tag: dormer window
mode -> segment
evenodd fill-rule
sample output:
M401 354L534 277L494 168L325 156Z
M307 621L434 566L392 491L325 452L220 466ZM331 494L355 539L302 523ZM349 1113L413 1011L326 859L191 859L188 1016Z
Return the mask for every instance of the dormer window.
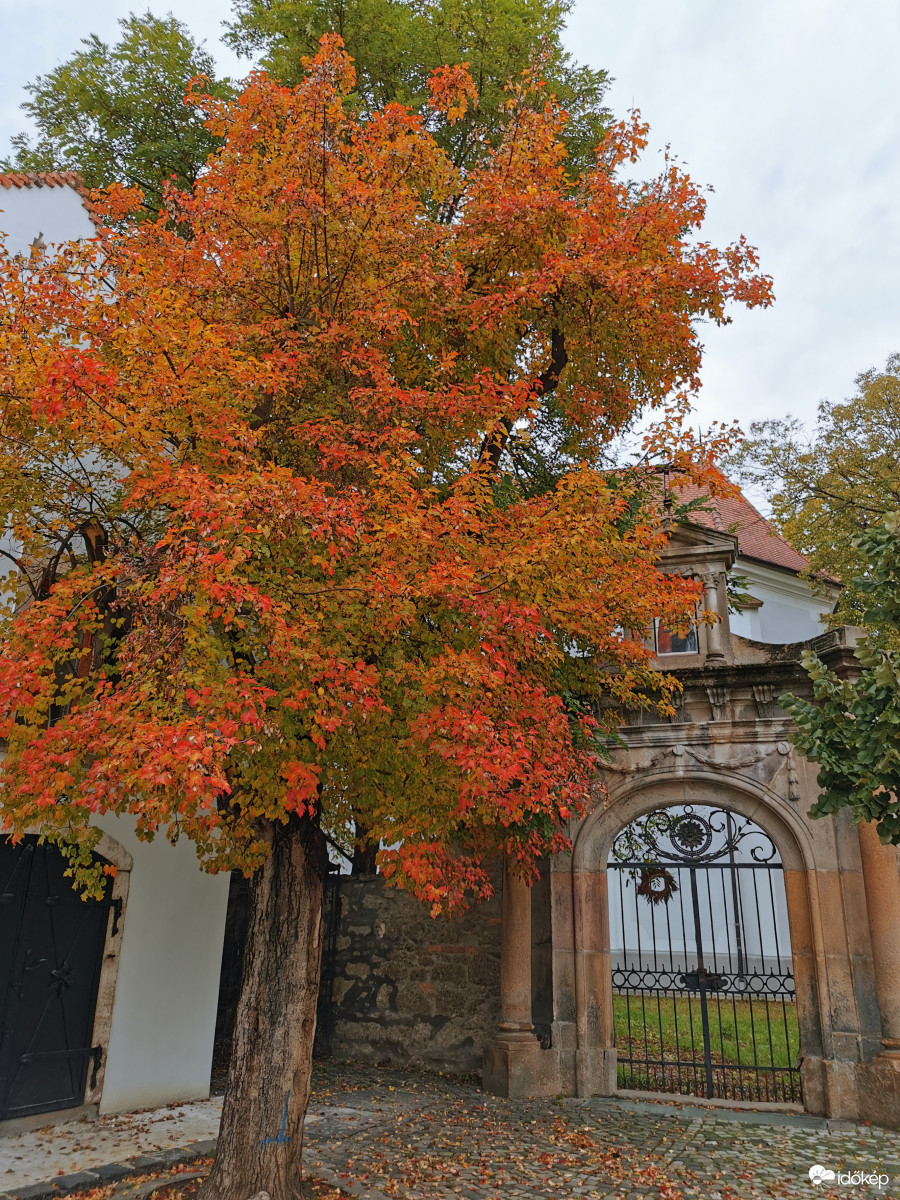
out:
M699 642L698 631L695 625L684 628L679 632L670 629L657 617L654 621L654 647L657 657L672 655L694 654L699 653Z

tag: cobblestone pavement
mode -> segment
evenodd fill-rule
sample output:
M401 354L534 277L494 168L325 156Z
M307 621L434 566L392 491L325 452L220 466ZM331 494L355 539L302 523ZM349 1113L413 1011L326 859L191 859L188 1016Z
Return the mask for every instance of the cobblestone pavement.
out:
M699 1197L726 1200L762 1197L884 1197L900 1200L900 1134L871 1128L768 1113L723 1114L719 1111L603 1099L510 1101L484 1095L473 1082L395 1069L357 1068L330 1064L317 1067L312 1111L321 1114L308 1128L306 1164L310 1174L322 1173L360 1198L401 1197L405 1200L513 1200L541 1197L574 1200ZM837 1172L859 1172L882 1179L840 1184L840 1178L814 1186L807 1175L814 1163Z

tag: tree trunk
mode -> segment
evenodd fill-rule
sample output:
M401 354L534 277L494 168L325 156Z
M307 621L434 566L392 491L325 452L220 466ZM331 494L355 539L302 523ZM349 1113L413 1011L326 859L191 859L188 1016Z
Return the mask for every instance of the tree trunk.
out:
M264 1190L274 1200L294 1200L300 1193L303 1122L309 1097L320 968L324 861L324 839L312 821L293 818L288 824L271 826L271 856L250 880L248 926L241 986L217 1152L211 1174L199 1194L201 1200L246 1200Z
M368 830L359 821L355 821L355 839L353 847L351 866L351 874L355 876L360 875L374 875L377 871L376 857L379 849L378 841L372 842L369 838Z

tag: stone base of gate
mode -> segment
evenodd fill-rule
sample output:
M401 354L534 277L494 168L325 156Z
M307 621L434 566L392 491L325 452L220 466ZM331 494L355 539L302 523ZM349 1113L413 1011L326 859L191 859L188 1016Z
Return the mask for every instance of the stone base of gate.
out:
M483 1065L483 1087L489 1093L506 1097L520 1099L532 1097L561 1095L583 1097L616 1095L617 1087L617 1068L616 1051L597 1049L580 1050L552 1048L544 1050L537 1046L523 1046L498 1039L485 1046Z
M804 1110L811 1114L823 1116L837 1120L859 1120L858 1105L859 1072L860 1064L855 1061L844 1061L805 1056L801 1063L800 1070Z
M485 1046L483 1065L483 1086L485 1091L495 1095L516 1099L567 1094L560 1067L559 1053L553 1049L543 1050L535 1040L530 1044L522 1045L498 1039Z
M617 1054L615 1049L584 1049L575 1052L575 1086L573 1094L581 1098L588 1098L592 1096L614 1096L617 1091Z
M884 1053L857 1068L859 1082L858 1119L895 1129L900 1128L900 1053Z

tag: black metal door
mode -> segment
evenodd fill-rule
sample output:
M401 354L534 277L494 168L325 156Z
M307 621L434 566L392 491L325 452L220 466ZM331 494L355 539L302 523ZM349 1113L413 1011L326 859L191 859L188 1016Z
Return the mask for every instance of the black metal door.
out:
M0 1120L73 1107L83 1104L88 1068L99 1066L99 1049L91 1045L96 998L110 908L109 896L103 901L83 901L64 874L65 860L57 849L28 836L15 847L8 838L0 836L0 1087Z
M614 1013L620 1087L736 1100L792 1102L800 1101L799 1040L782 862L772 841L760 827L736 812L696 805L657 810L626 826L616 838L608 863Z

